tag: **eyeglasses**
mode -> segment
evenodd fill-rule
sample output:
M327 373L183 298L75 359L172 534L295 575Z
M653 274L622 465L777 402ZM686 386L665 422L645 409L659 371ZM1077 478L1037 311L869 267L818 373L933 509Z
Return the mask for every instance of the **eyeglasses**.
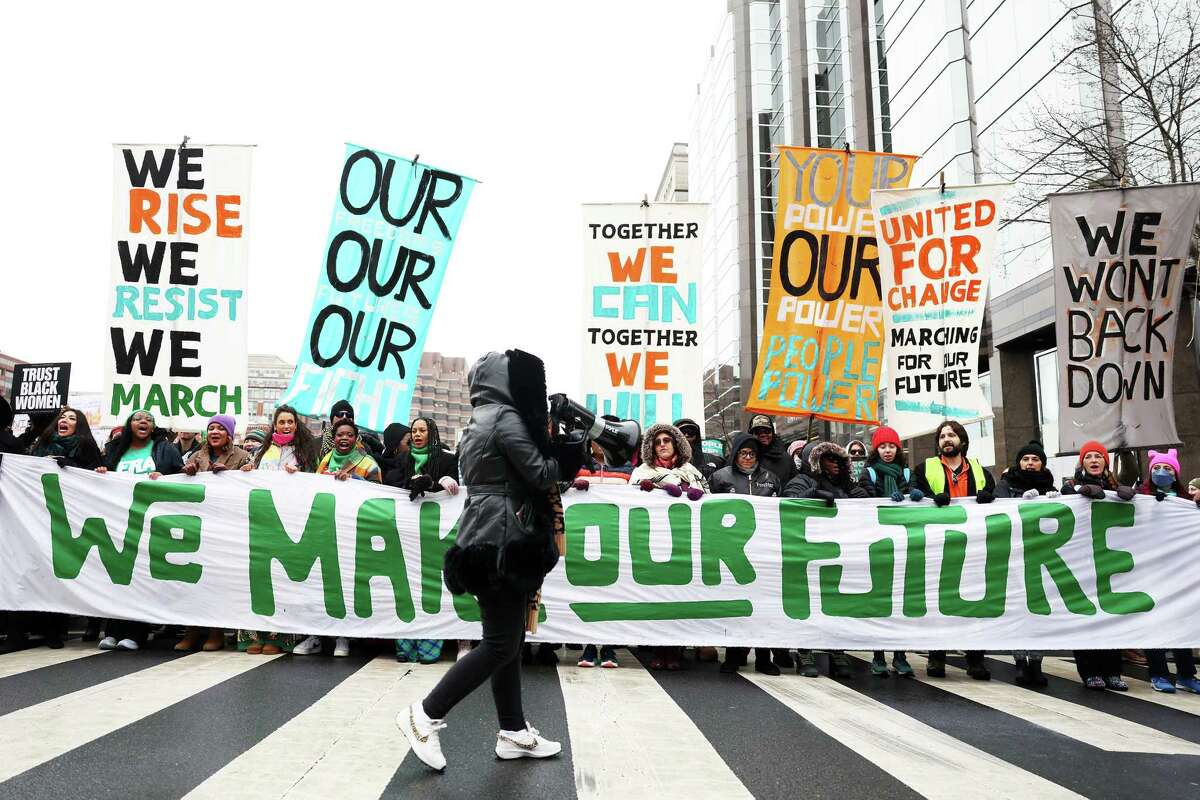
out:
M664 436L655 439L653 444L659 445L657 444L673 443L674 440L668 436Z

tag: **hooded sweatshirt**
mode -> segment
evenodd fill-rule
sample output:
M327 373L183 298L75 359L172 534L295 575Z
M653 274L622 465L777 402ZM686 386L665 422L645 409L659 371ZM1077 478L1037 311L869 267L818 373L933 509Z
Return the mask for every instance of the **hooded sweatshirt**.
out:
M734 437L731 463L715 471L710 480L710 488L713 493L726 494L731 493L767 497L778 496L782 485L774 474L757 462L749 474L740 468L736 458L738 451L745 447L753 447L756 452L761 449L757 438L743 432Z

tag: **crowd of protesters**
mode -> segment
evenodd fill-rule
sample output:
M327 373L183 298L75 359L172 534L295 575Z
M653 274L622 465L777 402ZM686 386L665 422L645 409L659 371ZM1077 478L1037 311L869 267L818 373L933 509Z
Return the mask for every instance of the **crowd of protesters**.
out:
M730 436L727 459L704 449L700 426L689 418L649 426L633 459L621 464L606 463L606 451L596 444L573 486L583 491L593 484L629 484L641 490L697 500L710 493L812 499L831 505L865 497L949 505L955 498L1032 500L1076 494L1096 501L1110 496L1126 503L1139 494L1188 499L1200 506L1200 477L1185 484L1177 451L1149 451L1147 478L1130 487L1117 482L1109 452L1097 441L1082 446L1073 474L1060 481L1049 471L1046 450L1036 440L1021 447L997 478L969 453L969 435L960 422L944 421L935 432L935 453L910 465L896 430L880 426L866 442L782 441L770 416L754 415L747 430ZM34 417L22 437L12 435L13 411L0 396L0 452L50 457L62 466L156 478L166 475L265 470L380 483L408 492L411 500L438 493L459 494L457 454L442 440L435 420L424 416L388 426L381 439L355 425L353 408L346 400L335 403L322 437L310 432L295 409L284 404L275 410L268 430L249 431L239 439L234 418L216 414L201 434L160 429L150 411L134 411L100 449L82 412L73 408ZM1073 655L1083 686L1124 692L1123 665L1146 666L1154 690L1200 692L1192 650L1170 650L1176 674L1172 676L1166 650L1077 650ZM40 612L5 612L2 650L29 647L31 634L50 648L62 648L69 620L66 615ZM87 619L82 637L104 650L138 650L152 637L179 635L175 629L132 620ZM269 631L238 630L230 638L244 654L321 654L326 643L321 637ZM773 676L792 669L809 678L820 675L815 652L804 649L755 648L754 670ZM218 651L227 647L227 632L217 628L185 627L174 649ZM395 657L402 662L433 663L443 656L442 640L395 640ZM1017 684L1032 687L1046 686L1041 651L1014 651ZM619 667L615 643L581 643L567 647L579 651L578 667ZM875 651L868 671L877 678L914 676L905 651L893 651L890 666L883 651ZM685 660L684 647L654 647L647 663L652 670L680 670ZM965 673L977 680L991 679L983 651L965 651ZM719 671L733 674L748 663L749 648L727 647ZM829 672L835 678L850 677L850 662L843 651L828 650ZM930 650L924 671L932 679L946 676L946 652ZM523 661L555 662L557 645L542 644L536 653L526 644ZM346 657L352 646L346 637L333 637L332 655ZM697 661L717 661L716 647L696 647ZM455 655L461 658L473 643L459 640Z

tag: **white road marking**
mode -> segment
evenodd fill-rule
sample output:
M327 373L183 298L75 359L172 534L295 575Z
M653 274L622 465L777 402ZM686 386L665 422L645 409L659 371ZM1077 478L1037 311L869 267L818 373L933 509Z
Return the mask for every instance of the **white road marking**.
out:
M43 647L32 648L0 656L0 678L8 677L41 668L101 654L105 652L98 649L96 643L87 643L70 641L61 649L55 650Z

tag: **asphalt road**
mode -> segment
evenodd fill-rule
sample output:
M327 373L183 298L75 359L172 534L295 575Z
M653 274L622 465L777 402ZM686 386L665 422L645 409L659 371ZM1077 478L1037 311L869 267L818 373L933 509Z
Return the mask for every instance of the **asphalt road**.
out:
M1080 686L1068 657L1046 659L1051 686L1037 692L1013 686L1011 659L991 656L992 682L975 682L952 665L946 680L926 679L915 654L916 679L873 678L859 653L851 680L766 677L746 668L737 676L720 675L715 664L688 662L684 671L652 673L626 650L618 670L578 669L572 651L561 650L562 664L524 668L525 714L546 736L563 741L563 754L548 761L498 762L492 753L497 725L487 688L472 695L451 715L441 740L449 765L445 774L433 774L412 757L391 718L428 690L451 664L399 665L388 655L355 654L348 658L174 653L164 644L134 653L101 653L75 640L59 652L38 648L0 656L0 798L283 798L637 797L884 798L1200 798L1200 695L1158 695L1136 676L1129 694L1089 691Z

